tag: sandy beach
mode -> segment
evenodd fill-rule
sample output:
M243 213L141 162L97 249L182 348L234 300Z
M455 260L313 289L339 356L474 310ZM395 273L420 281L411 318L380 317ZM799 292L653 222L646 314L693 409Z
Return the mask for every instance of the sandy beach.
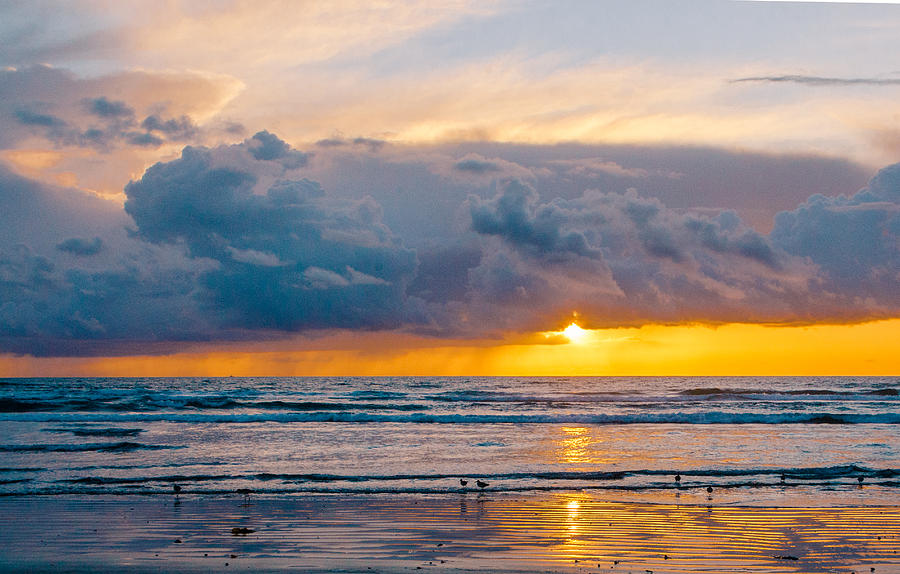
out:
M179 496L43 497L8 497L0 500L0 512L7 520L0 534L0 570L7 572L145 572L282 571L405 572L428 570L444 572L496 571L519 572L561 572L602 571L639 573L732 572L810 573L831 572L900 573L900 506L808 508L726 506L714 504L673 504L613 502L581 492L519 496L470 493L457 495L309 496L280 498Z

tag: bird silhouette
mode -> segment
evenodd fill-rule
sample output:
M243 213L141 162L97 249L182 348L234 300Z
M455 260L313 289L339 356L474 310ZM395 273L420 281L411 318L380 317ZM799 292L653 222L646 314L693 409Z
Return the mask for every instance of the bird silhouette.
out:
M176 484L174 484L173 487L173 491L176 495L182 491L182 487Z
M708 486L706 490L707 492L711 494L713 492L713 488L710 486Z
M477 479L476 484L479 488L483 489L488 486L489 486L489 483L479 480L478 481Z
M678 483L680 483L681 479L681 475L680 474L676 474L674 478L674 480Z
M864 477L860 476L857 479L857 481L861 484L863 483L864 479Z
M464 479L460 479L459 482L461 486L466 486L468 483L468 481Z

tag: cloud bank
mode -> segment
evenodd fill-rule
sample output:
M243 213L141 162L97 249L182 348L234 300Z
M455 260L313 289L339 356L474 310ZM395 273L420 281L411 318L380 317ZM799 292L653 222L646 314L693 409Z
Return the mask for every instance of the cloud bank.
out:
M682 185L686 174L596 155L596 149L535 162L526 156L539 150L468 149L416 154L347 140L305 153L265 130L236 145L184 147L179 157L153 165L125 187L124 209L73 189L55 188L0 170L0 351L41 355L75 355L164 352L186 342L281 338L331 329L409 331L437 336L482 337L554 328L577 311L584 326L606 327L664 322L776 322L862 321L900 314L900 164L882 169L861 191L848 195L814 195L776 216L770 234L748 225L734 210L675 208L637 189L603 190L601 184L632 182L643 190L658 185ZM81 102L85 112L115 121L136 117L130 106L117 100L97 98ZM353 173L359 187L331 189L312 176ZM423 187L383 189L374 174ZM157 128L179 134L179 122ZM428 238L419 229L435 229Z

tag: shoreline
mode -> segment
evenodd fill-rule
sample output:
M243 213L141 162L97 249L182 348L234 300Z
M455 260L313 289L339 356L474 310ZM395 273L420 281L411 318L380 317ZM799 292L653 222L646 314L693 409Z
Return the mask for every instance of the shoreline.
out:
M783 572L900 572L900 506L743 506L716 503L675 503L614 501L597 493L574 491L561 493L464 493L439 495L327 494L281 497L259 495L241 496L45 495L0 497L0 512L8 521L0 531L0 570L7 572L167 572L274 571L415 572L423 569L444 572L506 571L511 572L580 572L590 570L660 574L704 571Z

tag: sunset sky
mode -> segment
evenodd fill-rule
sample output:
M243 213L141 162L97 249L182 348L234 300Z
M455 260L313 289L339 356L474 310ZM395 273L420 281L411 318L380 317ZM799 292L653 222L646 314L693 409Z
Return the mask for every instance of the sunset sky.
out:
M532 2L214 1L0 1L0 376L123 375L481 375L900 374L900 44L900 4L727 1Z

